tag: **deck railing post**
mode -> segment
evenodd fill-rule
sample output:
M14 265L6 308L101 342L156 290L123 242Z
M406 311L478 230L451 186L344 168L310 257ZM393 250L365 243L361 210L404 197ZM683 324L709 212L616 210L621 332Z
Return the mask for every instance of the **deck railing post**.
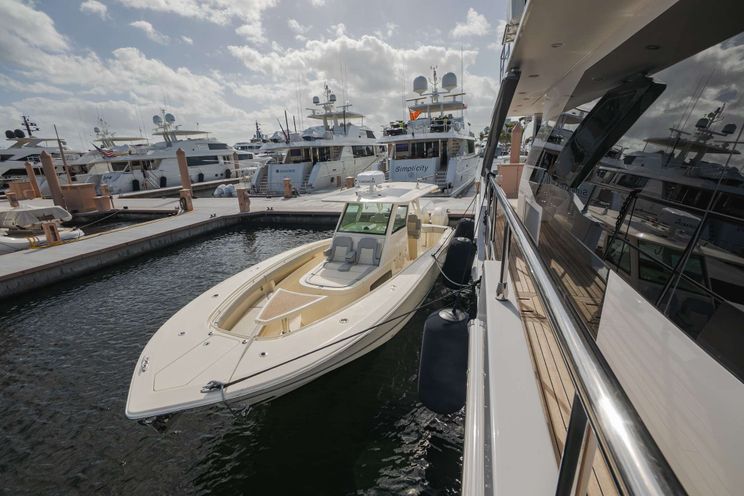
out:
M582 459L585 443L585 438L588 428L588 419L585 411L578 396L574 395L569 423L559 470L557 486L556 487L556 496L571 496L578 494L575 489L579 487L577 475L579 468L583 466Z
M502 252L499 282L496 288L496 298L500 300L504 300L508 298L508 286L507 282L508 272L509 252L511 233L508 223L504 223L504 228L502 244Z

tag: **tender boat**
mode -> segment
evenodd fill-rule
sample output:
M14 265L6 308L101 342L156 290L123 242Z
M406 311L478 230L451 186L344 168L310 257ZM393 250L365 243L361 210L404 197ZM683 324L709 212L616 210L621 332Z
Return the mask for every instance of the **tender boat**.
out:
M0 255L30 248L47 245L48 241L42 227L42 222L53 222L59 224L72 219L71 214L60 206L42 207L35 207L23 206L18 208L0 209ZM84 235L83 230L76 228L66 228L58 227L60 241L68 241L80 238Z
M381 346L404 326L437 279L439 260L444 260L452 230L443 219L440 224L427 223L429 214L421 210L419 198L439 189L430 183L385 182L381 170L358 174L356 186L326 197L325 201L346 203L333 237L284 252L237 274L202 294L168 320L149 341L135 366L125 412L130 419L150 417L241 398L253 404L278 397Z

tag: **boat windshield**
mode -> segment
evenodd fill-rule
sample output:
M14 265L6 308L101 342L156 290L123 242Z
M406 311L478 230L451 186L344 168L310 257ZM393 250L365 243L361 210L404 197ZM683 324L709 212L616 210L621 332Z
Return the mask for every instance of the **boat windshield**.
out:
M359 203L356 202L347 204L337 232L373 234L384 235L386 232L389 219L392 209L392 203Z

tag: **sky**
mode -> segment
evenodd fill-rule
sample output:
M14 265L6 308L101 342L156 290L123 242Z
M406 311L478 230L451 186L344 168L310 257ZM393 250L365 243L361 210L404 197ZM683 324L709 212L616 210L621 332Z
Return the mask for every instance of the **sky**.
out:
M354 111L366 115L364 123L379 133L386 122L407 118L403 97L412 98L412 79L419 74L431 76L430 66L438 66L439 76L452 70L464 86L467 120L476 134L488 123L497 91L501 34L504 26L505 2L481 1L464 4L459 1L251 0L0 0L0 129L19 129L22 115L30 115L42 130L36 134L47 138L54 135L53 124L73 149L90 149L98 119L103 118L117 135L152 135L152 116L165 108L184 129L202 129L231 144L251 138L257 120L265 132L279 131L278 118L284 123L284 110L296 118L298 128L310 126L306 117L313 95L321 95L325 83Z

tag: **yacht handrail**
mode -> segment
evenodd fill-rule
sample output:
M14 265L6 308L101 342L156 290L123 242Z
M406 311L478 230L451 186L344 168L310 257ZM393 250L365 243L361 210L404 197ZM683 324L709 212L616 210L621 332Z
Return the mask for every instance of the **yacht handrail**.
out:
M616 481L625 494L640 495L682 495L686 492L619 382L594 340L587 333L567 306L539 254L534 242L493 175L489 174L485 194L492 194L503 212L506 222L505 231L511 230L511 237L521 251L555 334L573 381L580 404L575 401L571 417L573 423L577 408L584 411L584 426L587 419L598 441ZM572 441L572 430L569 426L556 494L565 494L561 489L561 483L564 476L572 480L566 484L572 485L576 469L563 473ZM576 464L576 460L568 460L568 464ZM583 429L575 435L584 436Z

